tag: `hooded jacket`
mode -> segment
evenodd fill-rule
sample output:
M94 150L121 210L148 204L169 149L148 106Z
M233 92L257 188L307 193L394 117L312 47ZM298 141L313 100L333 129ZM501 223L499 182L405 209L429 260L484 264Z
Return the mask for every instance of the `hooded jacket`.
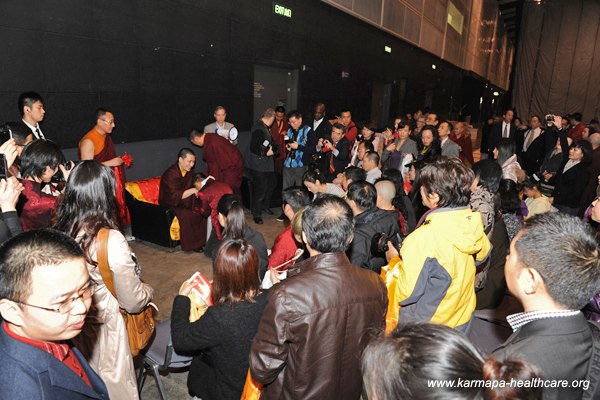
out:
M480 213L472 211L468 206L459 208L443 208L432 210L424 217L421 225L405 239L401 251L403 263L396 291L401 306L399 320L402 323L409 321L428 321L453 327L461 327L469 322L476 305L474 285L476 265L484 262L490 251L490 243L484 232ZM391 259L390 265L400 260Z

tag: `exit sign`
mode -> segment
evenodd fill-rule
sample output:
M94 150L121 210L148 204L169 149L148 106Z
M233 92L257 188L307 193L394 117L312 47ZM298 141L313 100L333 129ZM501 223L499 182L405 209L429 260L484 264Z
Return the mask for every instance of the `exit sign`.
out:
M291 9L279 4L273 2L273 12L274 14L289 18L292 18L292 11Z

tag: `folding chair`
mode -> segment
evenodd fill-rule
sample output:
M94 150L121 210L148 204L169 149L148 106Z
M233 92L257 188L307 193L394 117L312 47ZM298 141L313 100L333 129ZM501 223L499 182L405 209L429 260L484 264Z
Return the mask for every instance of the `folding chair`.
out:
M188 367L191 363L193 357L184 356L177 354L173 348L171 339L170 320L166 320L157 324L156 329L155 336L150 346L143 355L143 364L138 374L138 390L140 395L144 384L147 370L151 371L154 378L162 400L167 400L166 392L160 377L160 373L171 368L181 368Z

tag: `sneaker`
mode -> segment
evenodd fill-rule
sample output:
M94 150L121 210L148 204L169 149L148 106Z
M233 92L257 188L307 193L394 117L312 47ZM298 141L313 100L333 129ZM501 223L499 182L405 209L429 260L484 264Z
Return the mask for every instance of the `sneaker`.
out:
M277 221L282 222L283 222L288 219L287 218L286 215L282 213L278 218L277 216Z
M132 235L129 235L125 236L125 237L128 242L133 241L135 241L135 237Z

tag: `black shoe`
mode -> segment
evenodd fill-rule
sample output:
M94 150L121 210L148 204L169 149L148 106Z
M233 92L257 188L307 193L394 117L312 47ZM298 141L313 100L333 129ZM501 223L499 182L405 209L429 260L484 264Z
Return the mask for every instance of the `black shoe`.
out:
M266 214L270 215L274 215L274 213L270 208L266 208L263 210Z
M286 215L283 212L278 218L277 216L277 221L282 222L283 222L288 219Z
M257 224L263 224L263 221L261 217L259 215L258 217L254 217L254 222Z
M193 252L199 253L203 253L204 251L204 247L200 246L200 247L193 249Z

